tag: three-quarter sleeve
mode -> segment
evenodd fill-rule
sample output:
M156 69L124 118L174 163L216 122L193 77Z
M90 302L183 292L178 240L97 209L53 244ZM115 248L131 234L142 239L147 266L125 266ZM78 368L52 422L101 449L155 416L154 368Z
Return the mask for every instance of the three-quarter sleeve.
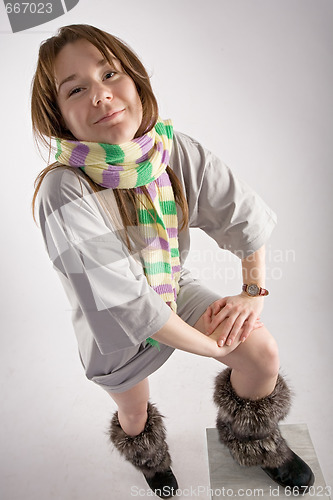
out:
M66 292L73 309L73 318L83 315L102 354L108 354L137 345L158 331L167 321L171 313L170 309L156 292L149 286L140 263L129 251L113 226L107 222L94 192L89 191L89 185L81 174L81 187L75 174L69 170L61 168L48 174L43 182L40 195L39 215L42 232L47 251L55 269L61 274L61 281L65 283Z
M190 218L190 227L200 228L216 241L220 248L227 249L241 258L246 257L258 250L268 239L276 223L276 215L253 189L235 176L228 166L213 154L193 139L181 133L176 133L176 150L174 156L174 162L176 173L182 177L188 201ZM180 173L180 163L182 168Z

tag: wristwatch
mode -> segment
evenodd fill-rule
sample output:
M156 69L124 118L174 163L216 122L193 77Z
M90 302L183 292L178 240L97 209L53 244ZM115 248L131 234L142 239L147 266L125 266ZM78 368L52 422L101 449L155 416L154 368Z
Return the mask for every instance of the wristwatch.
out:
M243 284L242 290L246 292L249 296L253 297L258 296L266 296L269 294L268 290L265 289L258 286L257 284L252 283L250 284Z

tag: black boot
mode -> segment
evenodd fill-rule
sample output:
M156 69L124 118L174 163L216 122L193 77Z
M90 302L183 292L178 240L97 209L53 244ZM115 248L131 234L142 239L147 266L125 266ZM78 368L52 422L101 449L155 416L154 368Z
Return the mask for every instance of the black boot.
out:
M148 417L143 431L139 434L135 436L130 436L125 433L120 425L117 411L113 416L110 426L110 440L124 457L142 472L150 488L161 498L170 498L175 495L178 488L177 481L171 469L171 459L166 441L166 432L162 420L162 416L157 409L152 403L148 402Z
M276 386L271 394L263 398L256 400L241 398L235 392L230 381L231 369L227 368L216 377L214 400L218 407L217 425L220 441L227 446L232 456L240 465L249 466L259 466L275 481L283 487L298 488L300 492L305 493L314 482L314 476L309 466L289 448L278 427L278 422L287 416L290 406L290 392L286 383L281 375L278 376Z
M299 495L305 494L314 483L314 475L310 467L298 456L292 451L292 457L280 466L275 468L263 467L262 468L268 475L272 479L279 484L284 487L288 486L293 493Z

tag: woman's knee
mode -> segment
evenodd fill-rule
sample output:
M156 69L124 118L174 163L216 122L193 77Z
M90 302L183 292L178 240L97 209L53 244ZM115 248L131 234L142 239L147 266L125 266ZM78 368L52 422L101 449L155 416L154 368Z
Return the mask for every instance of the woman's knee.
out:
M110 395L117 405L120 412L125 415L128 420L134 421L141 418L145 415L147 415L147 409L149 397L149 388L148 379L145 379L135 386L129 390L121 393L110 393Z
M118 412L118 416L119 422L122 428L126 434L133 436L140 434L144 428L147 420L148 412L147 414L148 401L136 402L131 403L127 401L126 402L117 400Z
M256 369L262 376L274 378L278 374L280 365L279 354L277 343L272 335L265 329L258 329L258 332L255 331L251 333L252 339L252 343L251 347L253 359Z
M245 342L241 344L232 352L220 360L232 368L244 373L267 378L272 378L278 375L279 367L279 355L277 343L273 337L264 326L253 331Z
M118 409L118 415L120 415L124 421L126 418L126 422L131 425L135 424L142 421L146 421L147 417L147 407L143 407L134 409L131 412L126 409L123 410L120 406Z
M262 356L261 369L263 373L267 376L275 377L278 374L280 365L279 354L278 347L275 339L271 338L265 344L262 351Z

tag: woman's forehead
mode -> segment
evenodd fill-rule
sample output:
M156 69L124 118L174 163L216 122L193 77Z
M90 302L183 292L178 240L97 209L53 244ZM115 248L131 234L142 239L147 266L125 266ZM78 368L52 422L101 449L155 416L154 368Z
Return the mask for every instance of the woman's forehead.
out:
M80 39L74 42L71 42L65 45L58 54L54 63L54 76L56 85L59 91L60 86L64 83L64 79L67 81L73 74L72 68L81 68L85 67L85 62L89 59L90 62L97 67L102 67L108 64L112 66L116 69L120 70L122 66L121 63L110 50L106 48L105 55L94 45L90 42L84 39Z
M108 47L104 45L103 48L105 54L95 45L89 41L82 38L72 42L68 42L59 52L57 57L63 53L68 54L86 56L90 56L95 58L97 62L103 58L105 61L106 56L112 61L119 61L118 59Z

